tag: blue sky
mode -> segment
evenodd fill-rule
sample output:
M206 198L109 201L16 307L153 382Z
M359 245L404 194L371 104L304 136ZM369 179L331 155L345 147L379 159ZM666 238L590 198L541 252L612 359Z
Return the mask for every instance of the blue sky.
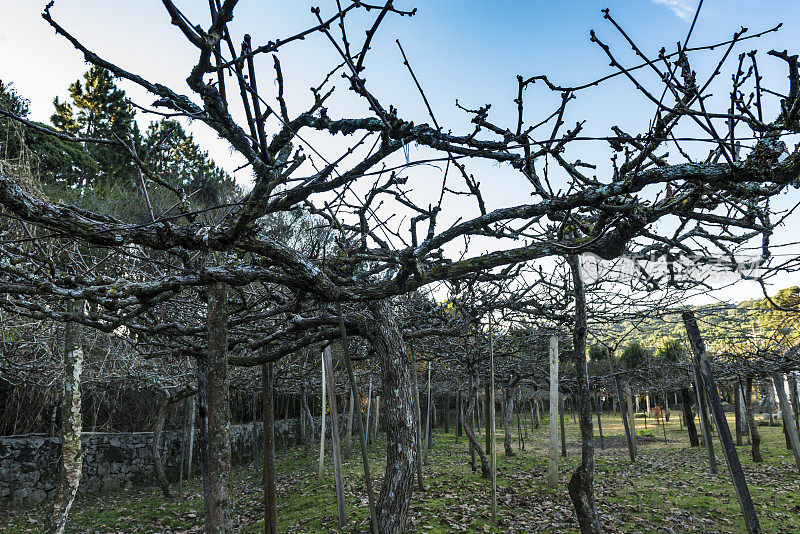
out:
M653 57L661 46L671 48L684 39L697 4L696 0L543 1L396 0L398 8L419 8L414 18L389 17L377 36L367 63L366 79L375 94L398 107L403 115L418 122L428 122L427 113L402 64L395 37L401 41L441 123L458 132L468 131L470 118L453 106L456 99L471 109L491 102L493 119L500 124L511 124L515 111L516 76L548 75L554 82L569 85L587 81L612 71L602 51L588 41L590 28L612 47L626 65L636 61L599 10L606 7L645 51ZM87 45L123 67L188 93L184 80L195 61L195 52L170 22L160 1L57 0L52 15ZM67 86L88 68L81 57L39 17L46 1L0 0L0 80L14 83L19 92L31 100L32 117L46 121L51 114L53 96L65 97ZM800 10L793 0L706 0L692 38L694 45L726 40L744 24L754 33L783 22L784 30L743 46L740 51L793 48L797 42L794 29L800 26ZM571 108L566 122L588 118L587 131L604 136L615 123L633 132L645 130L654 108L622 78L584 94ZM291 35L315 22L308 8L314 4L329 12L336 3L332 0L314 2L241 0L232 29L238 42L244 32L251 33L256 44ZM310 99L309 87L338 59L321 35L290 46L282 54L290 111L299 112ZM480 164L475 167L485 184L494 184L486 198L490 208L527 201L527 187L506 169ZM234 169L239 162L209 129L193 127L197 139L225 168ZM528 95L528 119L549 114L555 98L536 87ZM363 104L346 91L341 82L336 108L340 114L364 115ZM194 22L207 25L206 0L176 2ZM607 147L596 143L581 147L583 161L607 160ZM415 193L425 196L438 189L438 177L416 176ZM763 61L764 77L784 84L785 73L780 63ZM700 73L715 64L718 53L696 57L694 66ZM121 84L136 101L148 103L153 99L137 88ZM743 287L735 296L758 296L754 287ZM260 72L270 73L270 60L262 57ZM795 284L799 281L784 278L778 285ZM247 175L237 177L246 186Z

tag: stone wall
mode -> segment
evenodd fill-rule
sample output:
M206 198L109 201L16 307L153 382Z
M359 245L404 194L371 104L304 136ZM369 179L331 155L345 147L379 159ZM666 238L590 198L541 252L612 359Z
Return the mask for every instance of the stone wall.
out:
M83 473L79 491L87 492L138 485L155 485L151 450L152 432L130 433L87 433L82 436L84 455ZM0 502L9 500L20 503L38 503L51 499L57 480L61 438L38 436L9 436L0 438ZM231 429L232 456L234 464L246 463L252 460L254 452L253 439L253 425L233 425ZM168 478L177 481L181 450L181 431L163 432L162 456ZM276 448L284 448L299 442L299 423L296 419L276 420L275 429ZM199 474L199 449L195 442L193 462L193 473ZM256 437L261 444L262 426L259 422L256 426ZM316 417L315 426L318 435L321 419ZM340 425L344 425L345 417L340 415Z

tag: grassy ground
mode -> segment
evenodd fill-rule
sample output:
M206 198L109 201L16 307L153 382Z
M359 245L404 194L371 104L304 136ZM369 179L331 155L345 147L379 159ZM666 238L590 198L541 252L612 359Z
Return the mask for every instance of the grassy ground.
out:
M679 430L677 417L662 428L649 419L647 427L655 432L652 438L640 438L637 463L630 464L620 419L607 414L602 419L607 448L597 450L596 495L603 523L609 532L744 532L737 500L729 479L719 442L714 440L720 472L710 475L705 448L689 448L686 432ZM551 491L546 485L547 428L529 429L524 451L514 428L514 457L506 458L502 451L502 432L498 432L498 525L490 524L490 483L471 472L465 436L456 444L452 435L435 432L435 448L430 452L425 470L426 491L413 497L407 530L428 533L453 532L577 532L577 525L565 485L580 456L579 429L570 416L566 422L568 456L560 462L560 488ZM165 500L155 488L140 488L80 496L74 507L68 532L114 532L189 533L202 531L203 515L199 479L183 486L183 497ZM800 532L800 482L790 451L786 451L780 427L760 427L764 464L752 464L747 444L737 448L764 532ZM279 531L284 532L338 532L332 466L328 460L322 483L317 482L317 457L304 457L302 448L278 451ZM260 477L251 465L233 469L234 512L239 533L261 532ZM359 454L354 446L353 455L344 465L348 523L343 532L367 532L368 513ZM43 508L0 508L0 532L40 532ZM370 449L370 461L377 494L383 469L384 436ZM637 430L644 428L644 420L636 419Z

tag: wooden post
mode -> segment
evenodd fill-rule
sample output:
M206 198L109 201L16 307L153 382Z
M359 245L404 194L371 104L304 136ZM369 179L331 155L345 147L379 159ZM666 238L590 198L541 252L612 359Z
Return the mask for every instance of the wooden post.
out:
M784 431L788 434L790 445L794 455L797 469L800 473L800 437L794 422L794 413L785 389L785 385L784 376L780 373L774 373L772 377L780 405Z
M490 383L487 379L485 386L484 405L484 415L485 437L486 452L490 451L491 445L491 435L494 429L490 433L490 406L494 406L494 398L490 400L491 390Z
M253 411L252 426L252 438L253 448L252 446L253 462L257 469L259 465L259 442L257 434L257 419L258 393L254 391L252 397L252 407Z
M628 386L626 387L627 407L628 425L630 430L631 442L634 458L637 452L637 439L635 423L635 417L633 395L632 387Z
M444 430L445 434L449 434L450 422L449 413L450 415L450 398L446 394L442 400L442 408L444 424Z
M331 443L333 452L335 485L339 526L340 530L345 526L346 522L345 498L343 485L341 459L340 452L340 441L338 419L338 409L336 399L335 381L333 371L331 351L330 346L326 346L323 351L323 365L328 386L328 393L331 417L331 430L332 438Z
M468 382L468 392L467 392L469 403L475 402L475 408L469 416L469 420L466 423L465 431L468 436L470 455L470 465L473 472L476 472L476 452L471 440L469 440L469 434L475 435L476 427L475 414L477 411L477 388L475 384L474 369L470 364L468 371L469 375ZM463 403L460 408L463 417ZM475 392L473 396L473 387Z
M525 444L522 431L520 417L520 412L522 407L521 403L517 403L519 407L516 412L517 425L518 439L519 446L523 451L525 448Z
M627 415L626 405L616 368L614 365L613 367L615 386L617 393L618 402L625 432L629 455L631 462L635 462L636 450L636 445L635 438L632 434Z
M277 495L275 483L275 449L274 426L275 417L274 398L274 383L273 362L262 364L262 398L263 438L264 458L263 462L264 470L264 534L277 534Z
M558 347L558 339L556 335L550 335L549 354L550 380L549 403L550 407L549 420L548 474L548 486L553 489L557 488L558 484L558 450L559 428L558 420L559 404L559 389L558 376L559 370Z
M320 447L319 456L318 479L319 484L323 481L323 473L325 448L326 420L326 375L324 367L324 357L321 357L322 366L321 371L322 378L321 387L321 424Z
M767 381L767 396L766 394L767 401L767 405L769 416L769 427L772 427L774 423L773 418L773 412L774 410L772 400L773 396L772 387Z
M181 430L181 439L180 458L178 466L179 468L178 479L178 496L182 498L182 488L185 470L185 459L187 446L186 439L186 424L188 420L188 399L184 399L183 403L184 407L184 414L183 427Z
M734 383L733 390L734 388L734 406L735 428L735 433L736 445L738 446L742 445L742 429L741 408L740 410L741 400L740 391L737 383Z
M380 410L380 406L381 396L377 394L375 404L375 418L374 431L373 442L377 440L379 432Z
M455 435L454 437L455 443L458 443L458 439L462 434L462 427L461 408L460 410L461 402L461 391L459 387L456 391L456 397L455 402L456 406L455 413L456 420L455 421Z
M414 381L414 400L416 415L416 431L418 435L417 444L417 454L418 458L417 465L417 475L418 487L420 492L424 491L422 457L422 440L421 417L421 410L419 394L418 377L418 372L416 354L412 339L410 348L412 356L413 373Z
M742 381L740 377L736 383L736 387L739 392L740 400L739 406L740 410L740 418L742 422L742 434L748 437L748 444L750 434L749 429L749 425L747 421L747 416L746 401Z
M371 526L372 534L378 534L378 525L373 488L368 459L368 455L366 443L364 423L360 405L360 397L349 352L349 345L341 307L341 304L337 302L336 306L342 345L343 354L349 378L352 396L359 402L359 406L357 412L357 419L359 435L359 440L365 481L368 494L368 503L370 512Z
M188 447L186 471L187 473L186 477L187 481L191 479L192 472L193 454L194 445L195 423L197 397L193 396L191 400L188 419L187 423L188 427Z
M344 443L344 459L350 459L352 441L353 425L354 409L355 401L354 396L351 389L349 397L349 412L347 421L345 438Z
M705 345L702 339L693 311L687 310L682 312L682 318L685 325L692 349L715 416L718 422L717 429L733 484L735 488L748 533L752 534L761 532L759 523L739 459L733 442L719 395L714 381L712 369L706 357Z
M799 434L800 432L800 398L798 395L797 380L793 371L788 374L788 381L790 392L789 400L793 410L794 416L794 422Z
M698 363L696 360L693 365L695 378L695 389L698 405L698 409L701 416L701 425L703 436L707 451L710 467L710 472L715 475L718 471L714 452L709 419L706 402L706 397L698 367Z
M601 416L602 410L602 406L601 408L602 403L601 398L598 392L596 399L596 411L598 424L598 428L600 440L601 449L604 449L604 438L602 428Z
M565 402L564 395L559 395L559 417L560 425L561 433L560 431L561 447L561 454L563 457L567 457L566 436L565 434L564 407Z
M372 392L373 388L372 381L372 377L370 376L369 382L367 403L366 426L366 433L367 444L371 443L370 432L370 422L372 415Z
M161 454L161 443L166 417L166 412L169 401L169 397L165 392L161 391L159 395L158 407L151 445L151 452L154 465L154 470L156 479L162 491L164 498L168 499L172 498L170 487L165 474L163 460Z
M426 417L425 438L424 458L424 462L427 466L428 460L428 452L432 445L432 439L431 435L432 429L433 402L432 395L432 370L433 364L432 360L429 360L428 365L428 376L427 399Z

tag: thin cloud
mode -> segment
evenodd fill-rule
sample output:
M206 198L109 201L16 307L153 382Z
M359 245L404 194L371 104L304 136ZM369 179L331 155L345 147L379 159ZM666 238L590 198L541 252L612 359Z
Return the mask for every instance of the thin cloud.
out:
M694 7L690 3L685 0L653 0L653 3L666 5L676 16L688 22L691 20L694 14Z

